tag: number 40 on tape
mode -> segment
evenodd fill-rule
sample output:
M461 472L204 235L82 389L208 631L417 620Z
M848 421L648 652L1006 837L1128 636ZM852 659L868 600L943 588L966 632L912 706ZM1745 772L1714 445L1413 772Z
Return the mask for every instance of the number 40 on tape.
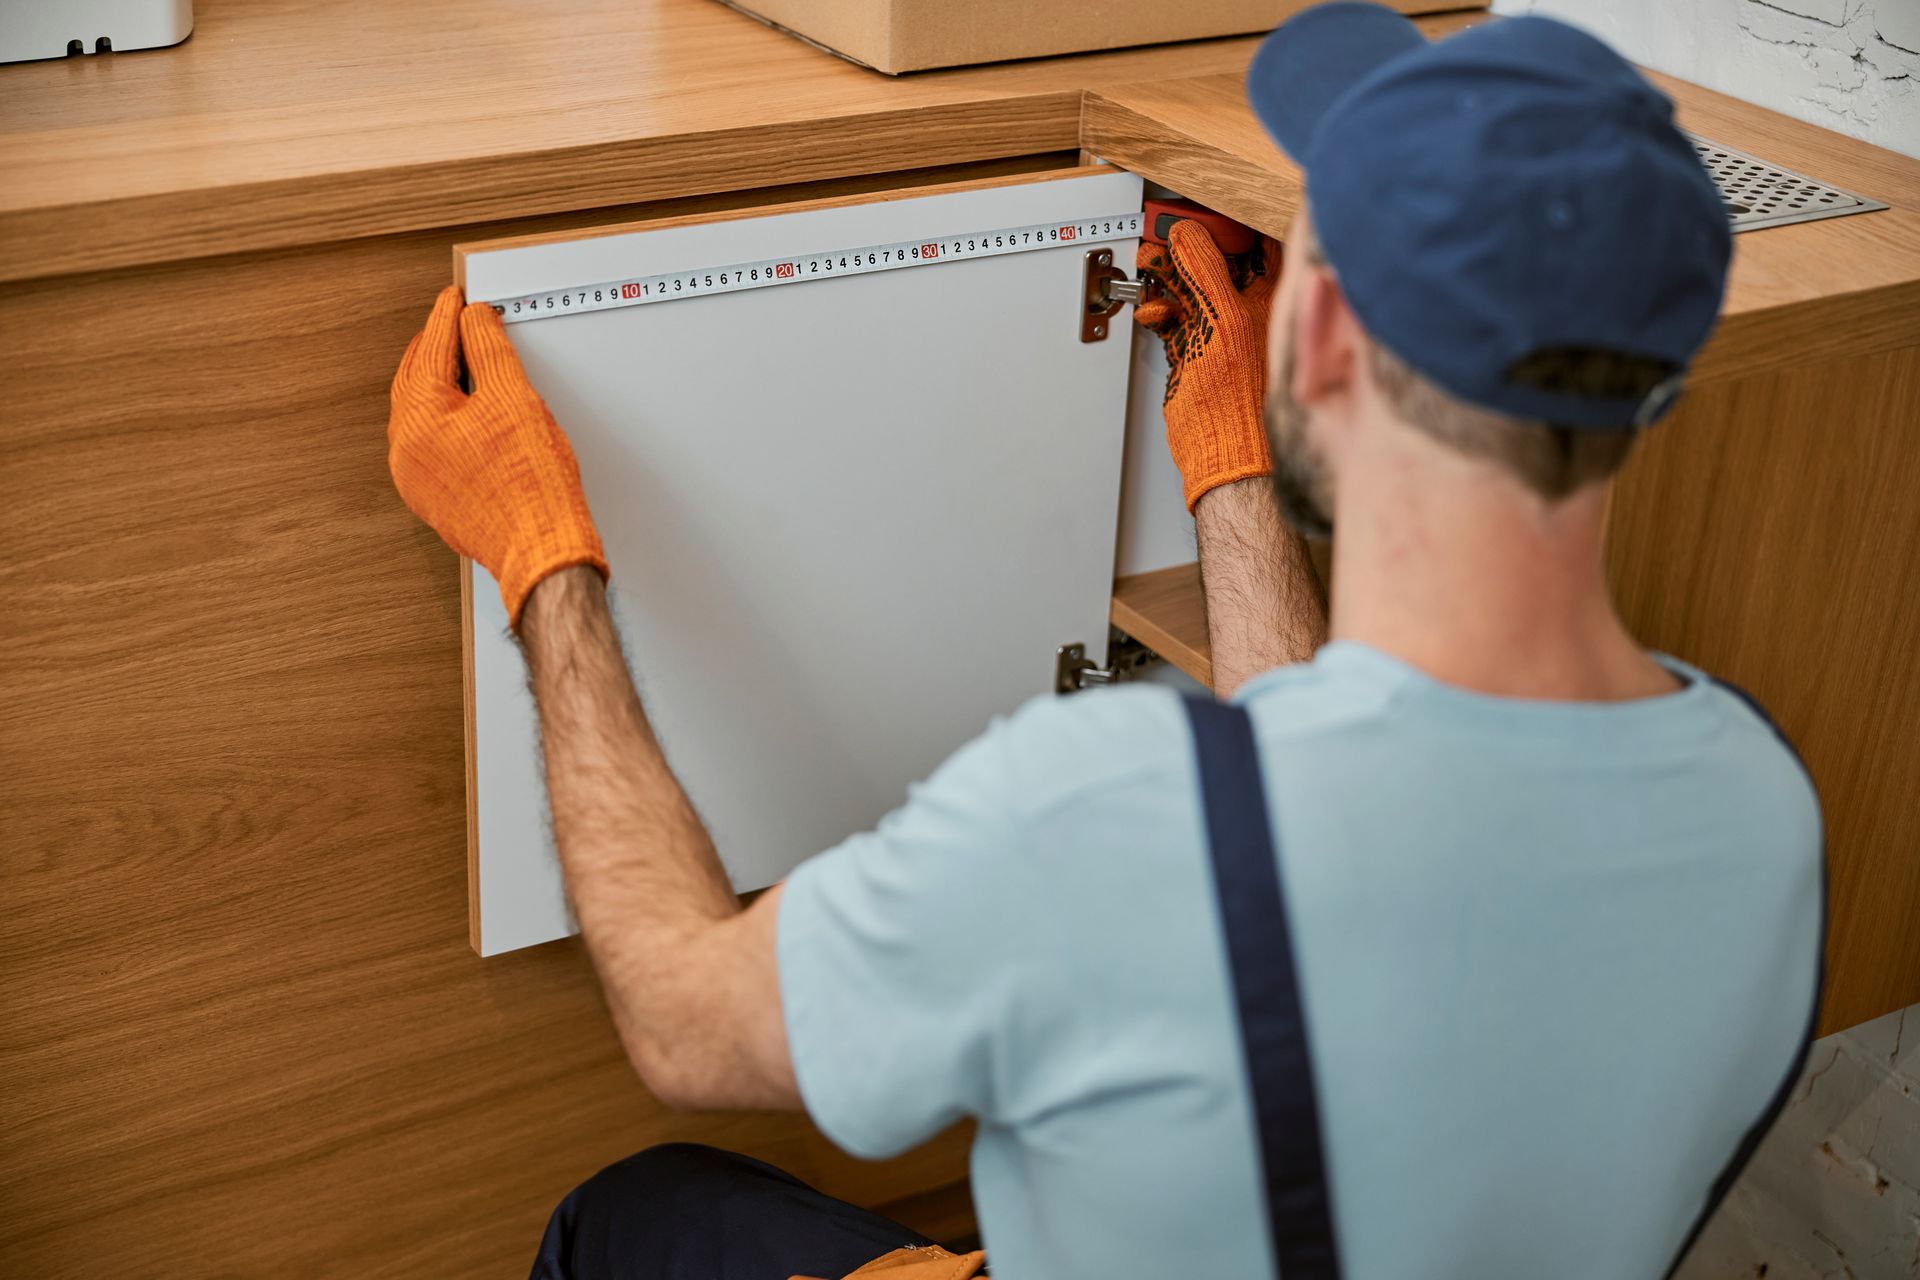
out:
M893 270L1077 244L1139 237L1144 217L1137 211L1069 222L1041 224L837 250L794 257L774 258L690 271L644 276L500 299L475 299L489 303L508 323L767 287L800 281Z

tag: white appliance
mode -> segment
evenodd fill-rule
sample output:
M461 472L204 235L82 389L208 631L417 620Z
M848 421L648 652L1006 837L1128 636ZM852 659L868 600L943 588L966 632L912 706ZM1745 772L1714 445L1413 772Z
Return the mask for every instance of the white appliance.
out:
M0 62L14 62L172 46L186 39L193 27L192 0L0 0Z

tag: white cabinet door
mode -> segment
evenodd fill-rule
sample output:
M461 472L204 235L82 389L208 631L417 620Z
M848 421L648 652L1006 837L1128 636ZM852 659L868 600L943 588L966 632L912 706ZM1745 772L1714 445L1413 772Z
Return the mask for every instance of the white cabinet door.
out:
M572 439L612 567L616 613L649 716L740 890L763 886L902 803L908 787L1000 714L1052 689L1056 647L1076 641L1104 660L1132 341L1125 312L1109 341L1082 343L1083 238L1003 254L670 300L579 315L557 310L508 327L531 377ZM506 241L462 247L468 298L488 301L678 272L702 279L733 265L910 242L951 243L981 232L1138 215L1141 181L1111 170L1082 170L959 189L550 241ZM548 829L533 707L495 585L476 565L471 579L470 818L474 946L486 955L573 933ZM1138 217L1100 244L1130 269Z

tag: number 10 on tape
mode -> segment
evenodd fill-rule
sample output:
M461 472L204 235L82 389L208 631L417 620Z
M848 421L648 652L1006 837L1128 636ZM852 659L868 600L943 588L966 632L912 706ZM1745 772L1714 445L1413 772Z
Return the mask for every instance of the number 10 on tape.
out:
M754 261L689 271L642 276L500 299L475 299L490 303L507 323L670 301L675 299L747 290L840 276L849 276L1072 245L1133 238L1141 234L1144 216L1137 211L1069 222L1029 225Z

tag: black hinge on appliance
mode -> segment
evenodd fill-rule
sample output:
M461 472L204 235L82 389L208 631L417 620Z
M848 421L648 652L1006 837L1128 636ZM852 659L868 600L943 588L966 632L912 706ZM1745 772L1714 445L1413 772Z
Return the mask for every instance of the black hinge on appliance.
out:
M1135 679L1141 671L1162 660L1159 655L1116 627L1110 627L1107 667L1100 667L1087 657L1084 643L1075 643L1059 646L1056 653L1055 693L1068 694L1090 687L1120 683Z

